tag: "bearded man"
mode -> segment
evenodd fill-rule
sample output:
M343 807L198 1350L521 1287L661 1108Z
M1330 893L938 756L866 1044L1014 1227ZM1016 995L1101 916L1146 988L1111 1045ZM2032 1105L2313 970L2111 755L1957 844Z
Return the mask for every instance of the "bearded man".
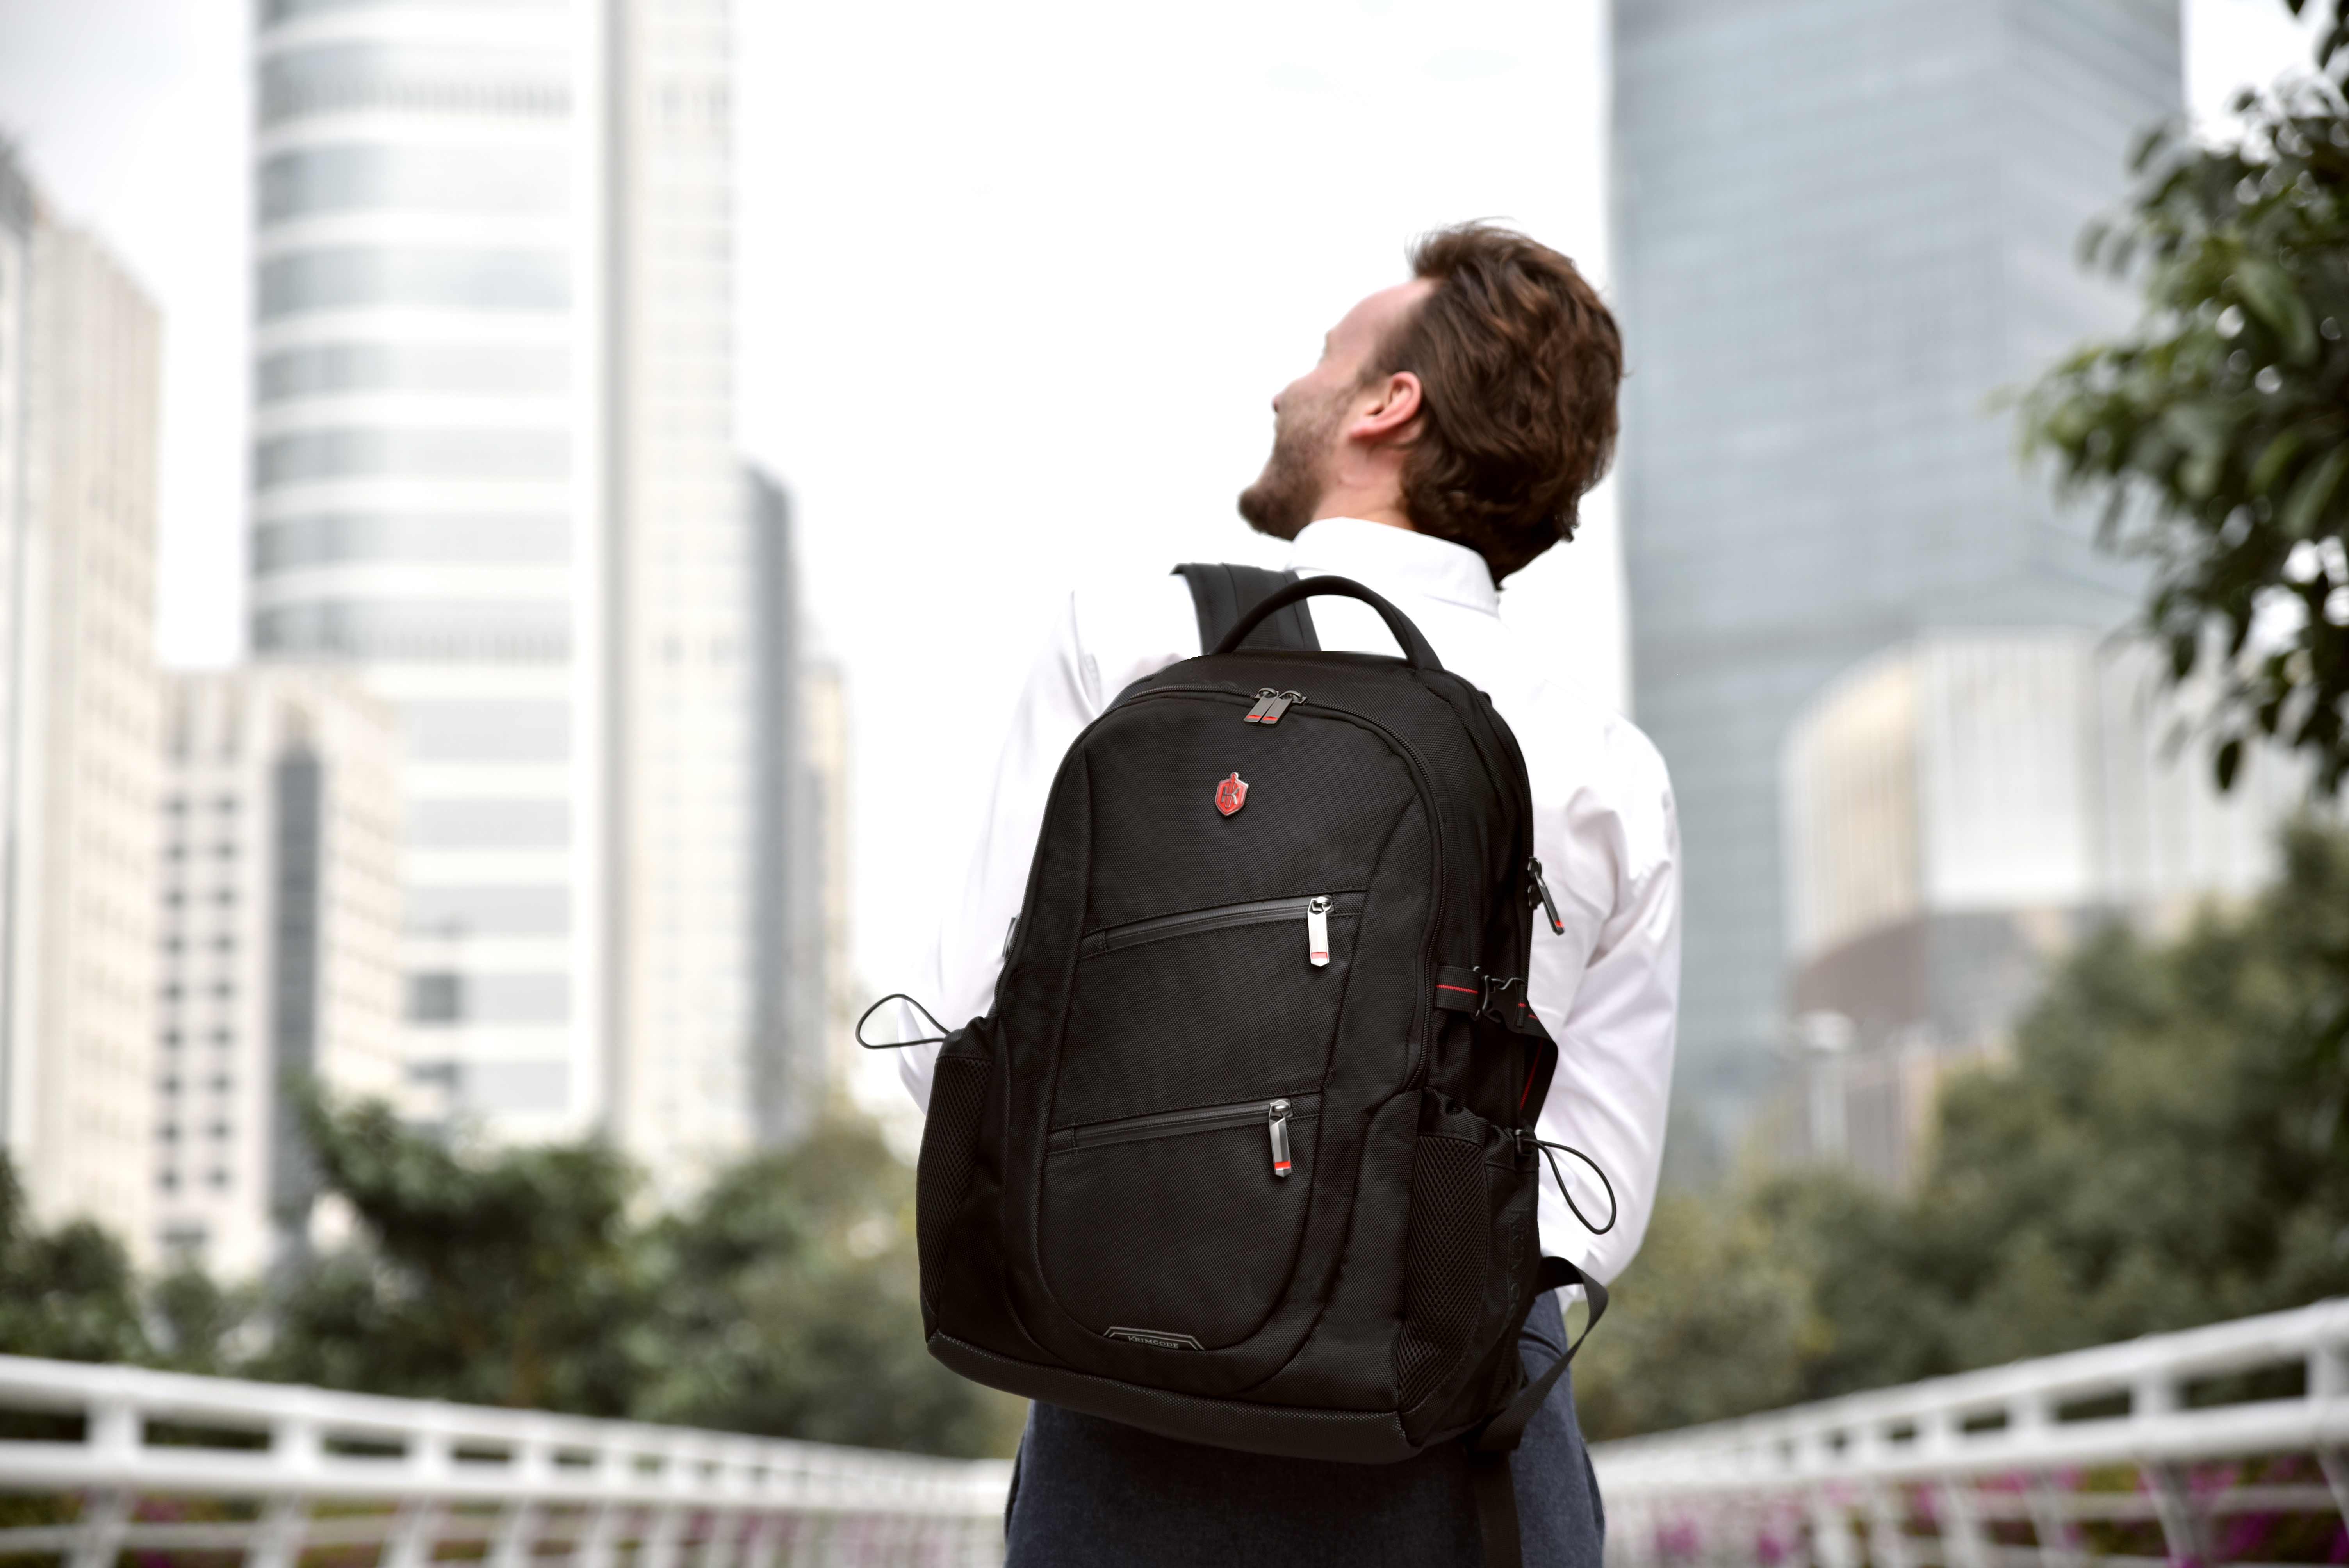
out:
M1578 504L1612 459L1622 348L1613 317L1569 259L1515 232L1474 223L1433 233L1412 252L1412 279L1362 299L1328 333L1319 362L1276 396L1274 450L1238 509L1256 530L1291 542L1290 571L1353 578L1402 608L1449 668L1485 690L1518 739L1530 778L1537 854L1557 895L1557 924L1536 921L1526 997L1560 1049L1538 1136L1585 1151L1611 1177L1619 1220L1602 1237L1580 1226L1560 1191L1542 1191L1540 1248L1610 1280L1636 1253L1652 1207L1666 1119L1679 967L1679 856L1673 804L1662 760L1642 735L1586 690L1579 673L1500 619L1500 583L1575 531ZM1463 1445L1448 1442L1397 1465L1285 1460L1188 1444L1040 1403L1032 1408L1006 1522L1011 1568L1221 1563L1466 1565L1481 1561L1477 1512ZM1183 578L1171 576L1073 594L1024 691L968 880L945 913L926 990L946 1019L988 1012L1010 922L1019 909L1051 780L1069 745L1130 684L1202 652L1197 614ZM1526 1563L1599 1568L1604 1514L1574 1415L1571 1378L1560 1380L1511 1459ZM1393 643L1369 608L1323 597L1311 603L1320 647L1386 654ZM1563 1350L1562 1305L1552 1294L1535 1304L1519 1345L1529 1375L1539 1375ZM907 1087L926 1107L936 1049L902 1052Z

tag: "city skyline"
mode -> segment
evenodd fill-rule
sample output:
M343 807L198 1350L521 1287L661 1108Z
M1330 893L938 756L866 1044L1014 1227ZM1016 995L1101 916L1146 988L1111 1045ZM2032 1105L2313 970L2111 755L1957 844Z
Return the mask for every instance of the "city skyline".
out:
M1414 5L1310 6L1213 60L1188 45L1158 63L1125 98L1080 78L1072 112L1103 126L1094 160L1030 161L1023 189L1042 192L1123 150L1164 173L1185 147L1203 167L1160 195L1159 228L1141 229L1138 197L1117 194L1096 243L1159 237L1164 254L1122 249L1135 292L1216 356L1178 369L1172 388L1199 457L1133 506L1116 477L1149 439L1055 388L1048 404L1079 436L1040 454L1051 474L991 453L1023 419L1015 396L922 454L913 503L864 481L888 433L841 423L892 384L887 363L833 378L849 341L895 330L881 307L907 276L895 261L854 290L838 234L926 191L983 240L970 284L1002 296L992 333L962 299L899 307L910 336L994 362L1044 325L1052 347L1016 387L1033 395L1039 375L1086 386L1117 364L1113 353L1067 348L1050 325L1095 318L1120 290L1025 282L1086 223L1025 195L997 213L941 189L1048 132L1033 115L1010 114L1009 129L958 120L958 152L932 171L905 161L930 129L973 106L937 70L960 47L1032 87L1135 35L1112 30L1023 53L1044 16L982 36L949 28L878 78L893 57L859 22L742 6L743 70L796 90L743 95L745 133L759 176L743 193L743 447L793 480L808 520L811 596L866 711L891 717L859 731L859 959L874 989L898 973L913 944L898 903L960 833L960 801L937 801L933 821L908 816L923 757L991 747L1033 636L1004 635L973 652L968 632L991 617L1031 624L1048 583L1087 569L1143 570L1183 556L1261 550L1229 520L1228 496L1262 455L1265 397L1307 356L1312 334L1357 292L1388 279L1408 232L1469 210L1511 213L1606 276L1598 32L1587 14L1566 25L1491 6L1448 26ZM48 169L67 211L126 236L135 270L155 273L169 311L162 636L175 660L223 660L240 619L241 440L188 468L190 357L211 345L212 373L243 377L240 312L180 307L207 275L242 290L243 256L208 262L200 236L243 227L240 162L197 179L151 172L163 144L196 159L243 140L243 36L222 40L168 6L105 0L83 12L87 38L26 7L14 21L16 70L1 67L36 169ZM1621 669L1608 494L1600 494L1587 537L1512 588L1513 615L1542 619L1602 686ZM1259 142L1297 148L1302 125L1401 91L1454 128L1416 157L1349 171L1300 192L1285 159L1262 160ZM2281 6L2255 0L2209 0L2189 7L2189 61L2200 109L2302 56ZM919 542L913 557L942 565L919 582L873 581L852 566L874 534ZM1009 529L1066 571L1020 576L1005 598L980 541ZM1179 107L1201 92L1239 113L1191 146ZM1538 158L1524 135L1460 111L1485 102L1549 128ZM968 517L934 502L957 470L988 481ZM923 655L910 627L945 627L958 643L953 668ZM912 182L883 198L846 191L874 166L904 172ZM1236 258L1231 233L1278 240L1282 266ZM821 242L796 233L788 200L825 214ZM924 91L937 96L899 126L886 121L889 107ZM859 91L874 101L833 126L822 119ZM923 733L903 734L897 721L918 696ZM1102 536L1102 508L1140 525ZM97 38L133 43L98 65ZM863 153L831 139L843 127L862 134ZM1055 494L1068 487L1102 499L1088 507Z

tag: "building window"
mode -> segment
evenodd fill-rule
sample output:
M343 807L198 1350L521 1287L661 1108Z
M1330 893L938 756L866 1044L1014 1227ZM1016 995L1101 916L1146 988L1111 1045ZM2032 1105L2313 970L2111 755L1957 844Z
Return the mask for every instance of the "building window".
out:
M399 707L410 759L430 762L493 762L562 761L569 756L570 705L560 701L439 701L407 702Z
M440 563L561 564L570 557L570 522L562 515L322 514L261 524L254 532L254 568L264 573L347 562L410 562Z
M330 428L304 431L263 440L255 448L254 483L261 490L315 480L358 477L378 477L507 480L562 480L569 472L569 438L559 432L488 428L434 430L358 428Z
M562 848L570 841L570 802L562 799L460 798L415 801L408 812L408 841L412 847L428 849L487 848Z
M453 973L422 973L408 976L408 1018L412 1022L422 1024L457 1023L464 1017L463 975Z
M259 119L264 126L305 115L370 110L558 117L569 111L568 84L543 54L347 42L286 52L263 61L259 82ZM275 3L303 4L303 0L272 0Z
M311 345L287 348L265 356L256 367L256 398L264 403L305 397L357 392L434 392L501 397L561 395L568 389L568 353L562 347L517 345L388 344L358 342Z
M552 214L564 210L568 179L567 162L560 148L355 145L316 146L274 155L262 163L258 182L260 216L264 224L316 213L372 210L447 213Z
M567 257L557 252L380 246L345 246L295 252L264 260L257 279L257 312L264 322L300 312L380 307L467 311L563 311L571 304Z
M569 1021L569 976L560 973L500 973L463 974L441 972L419 974L409 976L409 1019L417 1024L561 1025Z
M254 645L264 652L430 661L560 662L570 655L570 604L564 600L502 602L438 601L402 603L331 601L264 610L254 617Z
M570 929L570 893L567 887L537 885L477 885L413 888L408 897L405 923L408 930L419 934L455 937L472 935L564 935Z

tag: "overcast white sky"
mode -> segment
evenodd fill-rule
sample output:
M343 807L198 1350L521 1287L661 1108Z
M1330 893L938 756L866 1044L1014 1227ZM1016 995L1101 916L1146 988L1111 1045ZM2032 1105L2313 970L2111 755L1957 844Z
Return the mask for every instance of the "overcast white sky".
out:
M876 991L904 977L927 900L971 820L1015 686L1068 583L1089 573L1163 572L1180 559L1278 559L1233 516L1231 498L1262 461L1271 394L1311 360L1321 331L1359 294L1395 279L1412 234L1468 215L1509 218L1606 278L1604 5L1592 0L1205 0L1176 9L1047 0L875 5L739 0L740 443L796 491L818 638L846 662L856 734L859 965ZM0 0L0 119L65 216L99 230L166 311L160 631L167 662L225 664L242 653L249 211L247 0ZM1579 541L1513 580L1508 604L1599 691L1621 700L1623 627L1612 497L1601 490ZM2187 0L2189 101L2200 114L2306 57L2281 0Z

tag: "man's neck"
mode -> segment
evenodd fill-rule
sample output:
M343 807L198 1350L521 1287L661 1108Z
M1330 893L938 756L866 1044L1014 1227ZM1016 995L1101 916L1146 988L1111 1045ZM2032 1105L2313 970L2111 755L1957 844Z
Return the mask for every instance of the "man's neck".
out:
M1342 518L1371 522L1409 531L1417 531L1398 501L1381 502L1364 498L1327 497L1317 508L1311 521L1332 518Z

